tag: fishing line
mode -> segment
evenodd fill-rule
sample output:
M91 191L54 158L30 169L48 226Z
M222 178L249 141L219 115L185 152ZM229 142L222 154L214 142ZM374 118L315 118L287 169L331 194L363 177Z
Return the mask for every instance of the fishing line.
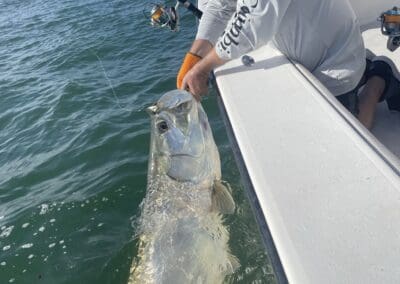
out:
M113 94L117 104L119 108L125 111L130 112L132 111L128 109L121 106L120 101L115 91L111 81L105 70L104 66L101 59L100 58L97 54L96 52L92 51L92 52L96 57L98 60L100 64L104 75L108 82Z

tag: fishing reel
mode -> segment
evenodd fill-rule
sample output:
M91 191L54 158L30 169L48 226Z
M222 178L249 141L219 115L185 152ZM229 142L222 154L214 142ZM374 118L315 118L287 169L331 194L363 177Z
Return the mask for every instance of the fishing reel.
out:
M378 20L381 21L381 28L382 34L388 36L389 38L387 44L387 48L392 52L396 50L400 45L400 9L396 7L394 7L394 8L383 13L381 15Z
M175 32L179 31L179 16L178 11L179 5L182 5L193 14L196 18L200 19L203 13L195 6L187 0L177 0L175 7L169 7L163 4L153 4L150 10L150 16L149 18L143 10L145 17L149 19L152 26L164 28L168 28L170 30Z
M178 18L177 7L169 7L165 6L162 4L153 4L155 5L151 8L150 17L150 22L152 26L154 26L164 28L168 28L172 31L178 31Z

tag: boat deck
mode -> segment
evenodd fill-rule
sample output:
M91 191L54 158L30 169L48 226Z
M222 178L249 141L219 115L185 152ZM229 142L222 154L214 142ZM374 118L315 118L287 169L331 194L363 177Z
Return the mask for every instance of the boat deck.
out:
M390 113L383 102L378 108L376 124L370 133L302 66L290 61L271 46L266 46L249 54L255 59L255 64L250 67L244 66L240 59L229 62L215 71L216 80L220 95L222 109L226 116L226 121L241 173L279 281L294 283L397 283L400 278L400 245L400 170L399 149L400 133L400 117L398 113ZM400 58L398 52L391 55ZM374 46L367 43L368 49Z

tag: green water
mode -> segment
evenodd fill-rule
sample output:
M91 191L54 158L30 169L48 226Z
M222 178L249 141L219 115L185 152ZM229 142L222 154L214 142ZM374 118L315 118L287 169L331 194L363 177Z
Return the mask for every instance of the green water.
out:
M140 212L140 204L146 193L146 179L149 142L149 120L143 108L156 100L162 93L175 87L175 76L182 58L194 35L195 21L189 14L183 14L181 33L174 33L150 28L142 13L144 1L64 1L54 0L0 1L0 241L0 283L126 283L131 262L137 253L137 241L135 229ZM231 183L237 206L236 213L225 220L231 234L230 247L241 263L240 269L226 280L230 283L274 283L273 276L253 217L243 189L213 92L203 103L208 114L221 155L223 178Z

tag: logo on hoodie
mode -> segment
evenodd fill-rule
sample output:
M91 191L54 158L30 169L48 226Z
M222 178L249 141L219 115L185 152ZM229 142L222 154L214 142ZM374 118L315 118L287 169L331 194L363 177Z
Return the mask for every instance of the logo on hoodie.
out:
M246 3L244 2L250 2L245 0L241 0L243 6L241 6L239 10L234 14L231 28L228 30L227 28L221 36L221 39L218 44L220 49L225 50L229 55L230 51L229 48L232 44L239 45L238 38L243 27L245 23L249 18L250 10L248 7L249 5L251 9L255 9L258 6L259 0L256 0L254 4ZM254 0L249 1L253 2Z
M239 44L238 39L240 32L243 28L244 25L247 20L250 13L250 9L246 6L242 6L239 11L237 11L234 15L232 24L231 28L227 31L225 30L220 41L219 42L220 48L221 48L229 54L230 53L229 49L227 52L228 47L229 47L233 44L237 46ZM255 7L258 3L258 1L257 0Z

